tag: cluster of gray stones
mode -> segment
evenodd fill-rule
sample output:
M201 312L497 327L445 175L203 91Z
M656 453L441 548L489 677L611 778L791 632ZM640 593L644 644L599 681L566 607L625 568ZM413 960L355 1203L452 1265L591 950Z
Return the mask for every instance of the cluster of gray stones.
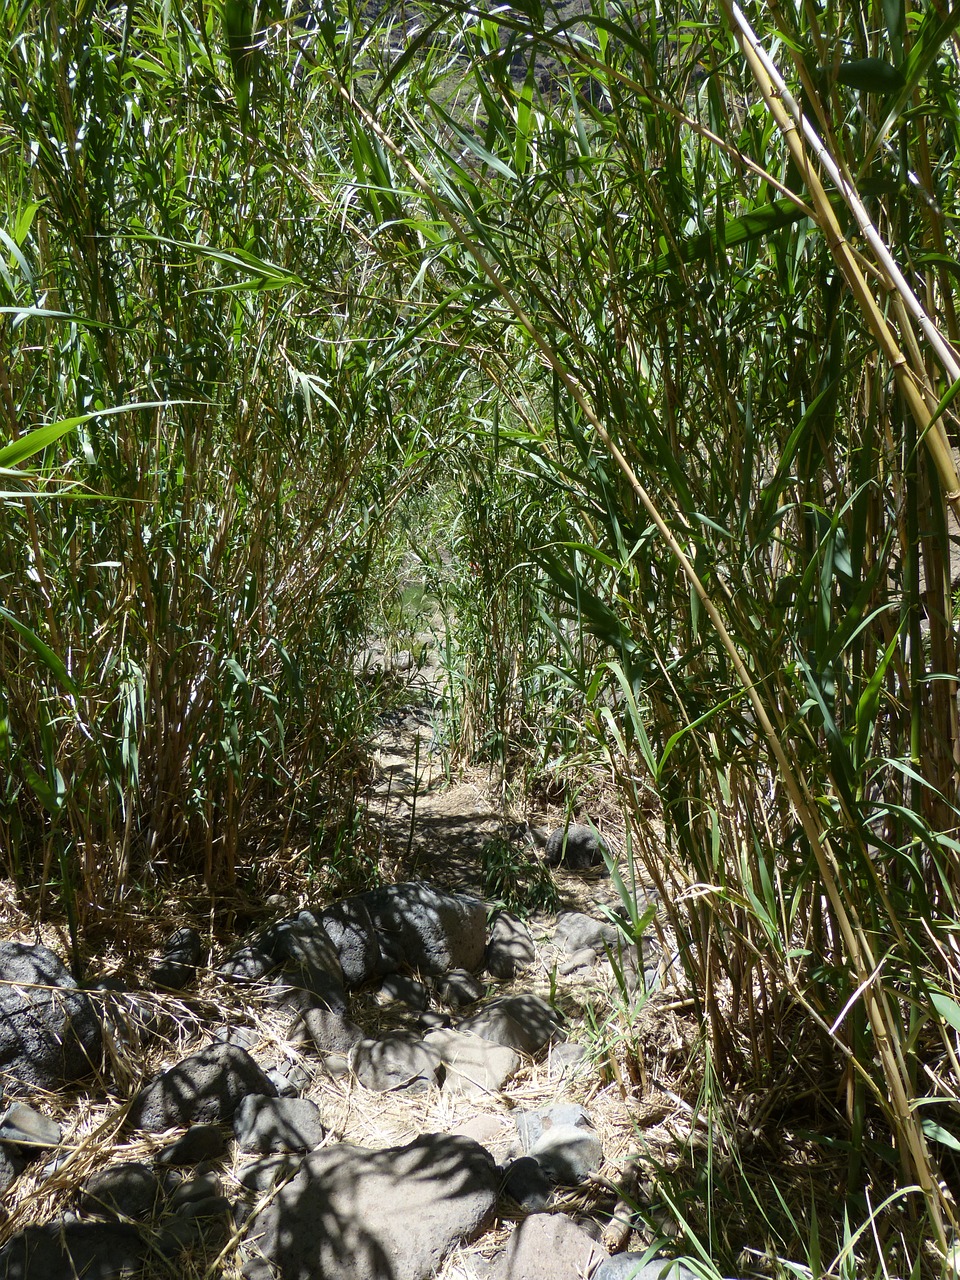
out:
M523 922L503 911L488 925L486 904L476 898L408 882L380 888L274 922L219 964L222 979L258 991L286 1022L286 1039L300 1051L283 1061L257 1056L257 1034L243 1025L215 1028L203 1049L168 1065L126 1103L125 1126L146 1133L181 1132L148 1162L114 1162L87 1176L74 1207L56 1221L22 1230L0 1249L0 1280L57 1280L78 1275L102 1280L139 1274L152 1256L173 1261L186 1249L216 1250L241 1237L246 1280L428 1280L455 1244L478 1239L505 1209L527 1213L502 1252L487 1267L489 1280L571 1280L594 1274L597 1280L653 1280L668 1264L629 1253L612 1258L582 1226L549 1208L557 1186L576 1186L602 1166L603 1149L586 1110L573 1103L518 1113L511 1157L503 1163L468 1133L425 1133L403 1146L374 1150L332 1140L318 1104L303 1095L312 1078L305 1061L373 1091L439 1089L478 1099L499 1093L526 1059L549 1053L552 1071L573 1071L584 1049L566 1042L563 1020L548 1002L532 994L486 995L480 972L502 981L517 979L538 957L533 938ZM80 1080L102 1067L105 1037L125 1035L132 1013L150 1031L150 1004L108 982L81 990L52 951L39 945L0 943L0 1076L11 1099L0 1117L0 1191L8 1188L30 1159L45 1158L51 1178L69 1161L57 1123L21 1099ZM621 947L614 925L570 912L557 922L556 954L581 967ZM199 935L182 928L171 939L152 972L158 984L180 991L194 980L201 949ZM351 1019L351 992L373 988L377 1003L402 1007L408 1015L404 1030L371 1038ZM244 1157L238 1186L225 1184L222 1169L231 1142Z

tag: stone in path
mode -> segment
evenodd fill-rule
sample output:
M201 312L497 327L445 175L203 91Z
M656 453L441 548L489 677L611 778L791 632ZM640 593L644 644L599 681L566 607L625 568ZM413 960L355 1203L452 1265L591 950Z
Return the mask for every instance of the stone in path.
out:
M548 839L545 852L545 862L552 867L563 866L571 870L586 870L603 862L603 848L593 828L582 824L571 824L566 830L560 829L553 831Z
M425 1036L425 1043L439 1054L447 1070L443 1086L444 1091L479 1097L499 1092L519 1068L521 1059L513 1049L495 1044L478 1035L446 1029L438 1029Z
M149 1219L161 1196L161 1184L156 1172L143 1162L128 1161L110 1165L89 1175L84 1182L79 1206L84 1213L141 1220Z
M405 1146L373 1151L343 1143L306 1156L297 1173L249 1223L246 1236L255 1258L243 1269L247 1279L272 1274L256 1261L256 1250L276 1268L281 1280L425 1280L435 1274L452 1245L475 1238L489 1223L495 1211L500 1174L490 1153L469 1138L427 1133Z
M276 1088L250 1055L238 1046L217 1041L165 1071L136 1095L130 1108L129 1121L133 1126L149 1132L159 1132L172 1127L228 1120L232 1117L241 1099L249 1094L276 1096Z
M503 981L511 980L534 963L536 956L536 950L532 935L527 926L514 915L502 910L494 921L486 951L486 967L492 976Z
M492 1001L477 1013L462 1022L459 1029L464 1032L471 1032L484 1038L526 1054L535 1055L554 1037L562 1038L559 1016L546 1001L532 994L521 994L501 997Z
M592 1280L699 1280L699 1277L681 1262L663 1257L656 1257L647 1262L643 1261L645 1254L637 1252L626 1252L603 1261Z
M598 956L609 950L616 956L619 946L623 945L623 937L617 926L610 921L602 921L580 912L562 912L558 917L553 940L555 945L562 948L565 953L572 955L589 948Z
M578 1103L567 1103L554 1106L537 1112L523 1113L517 1117L517 1128L524 1151L538 1162L544 1173L553 1183L566 1186L576 1186L585 1179L590 1172L599 1168L604 1160L602 1146L588 1113Z
M123 1277L138 1275L147 1251L145 1243L134 1226L120 1223L101 1223L53 1222L44 1226L27 1228L13 1237L0 1251L0 1280L77 1280L119 1280Z
M355 896L342 900L314 913L335 948L339 958L344 982L348 988L356 987L381 972L383 966L379 942L369 910L362 898Z
M516 1202L522 1208L532 1212L541 1210L547 1205L553 1190L553 1185L542 1169L537 1160L530 1156L522 1156L510 1164L505 1173L503 1188L504 1194Z
M287 1152L306 1152L319 1145L325 1135L319 1108L312 1100L297 1097L279 1098L250 1095L241 1100L234 1115L233 1126L239 1150L264 1154Z
M196 968L201 955L202 941L199 931L189 926L185 926L177 930L167 941L158 962L151 969L150 975L152 983L171 990L182 990L196 978Z
M26 1166L26 1162L19 1152L0 1146L0 1196L4 1193L20 1174Z
M590 1276L607 1257L605 1250L566 1216L536 1213L523 1220L511 1236L506 1248L493 1263L490 1272L490 1280L577 1280Z
M102 1051L102 1025L88 996L82 992L59 958L46 947L15 942L0 943L0 1088L13 1092L37 1088L49 1092L86 1077L100 1066Z
M30 1149L53 1148L60 1144L62 1133L61 1126L51 1118L22 1103L12 1103L0 1118L0 1142L11 1142Z
M203 1161L220 1158L226 1148L226 1143L218 1124L197 1124L192 1126L179 1138L159 1152L155 1158L158 1165L175 1167L199 1164Z
M425 976L439 976L459 967L475 973L483 965L486 940L486 905L479 899L468 895L446 893L426 883L410 882L385 886L360 895L369 911L377 931L383 956L396 967L407 967Z
M436 988L441 1000L452 1009L462 1009L475 1003L483 997L485 989L483 984L474 975L463 969L454 969L437 981Z
M401 1088L414 1092L420 1092L440 1083L442 1076L442 1066L439 1053L421 1040L413 1039L400 1033L379 1040L363 1039L352 1049L349 1057L350 1065L360 1083L372 1091L383 1092Z

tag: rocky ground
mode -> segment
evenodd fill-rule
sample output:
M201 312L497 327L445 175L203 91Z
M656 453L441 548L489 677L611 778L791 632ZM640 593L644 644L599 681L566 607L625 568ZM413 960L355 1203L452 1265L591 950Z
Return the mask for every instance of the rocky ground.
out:
M669 984L669 955L652 931L638 953L611 919L622 906L604 862L617 855L615 832L602 848L589 826L549 831L551 814L535 814L508 830L481 774L450 783L432 746L430 722L413 695L409 711L385 718L378 742L369 809L397 852L397 883L335 902L294 902L216 955L193 927L176 929L138 990L110 979L78 991L57 955L20 932L0 945L0 1063L7 1096L0 1117L0 1181L6 1206L0 1233L0 1280L169 1275L281 1280L540 1280L615 1279L636 1272L651 1236L642 1216L643 1158L673 1140L669 1119L687 1105L666 1086L671 1064L690 1050L683 1002ZM499 859L499 883L542 890L550 861L558 900L522 919L491 901L490 859ZM626 1037L654 1048L641 1072L619 1052Z

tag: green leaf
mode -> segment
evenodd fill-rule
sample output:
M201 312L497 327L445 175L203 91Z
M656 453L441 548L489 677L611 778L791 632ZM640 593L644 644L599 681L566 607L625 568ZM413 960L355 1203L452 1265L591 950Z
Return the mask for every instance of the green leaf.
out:
M951 998L944 993L930 989L929 994L930 1001L938 1015L958 1032L960 1032L960 1006Z
M77 427L100 417L107 417L135 410L164 408L174 405L197 404L201 401L164 400L166 401L138 402L95 411L36 428L0 449L0 469L9 468L40 452Z
M904 0L883 0L882 7L891 43L898 60L902 57L902 36L904 21Z
M872 57L841 63L836 71L835 80L839 84L856 89L861 92L876 93L891 93L904 88L905 80L902 71L882 59Z
M663 255L641 268L641 274L662 275L671 271L679 260L685 265L698 264L709 257L767 237L808 217L809 211L792 199L783 198L766 204L724 221L722 225L694 235L679 242L674 251ZM828 197L832 206L838 210L843 204L842 197L834 191Z
M858 701L856 713L856 757L854 763L855 767L860 767L866 758L869 738L873 733L880 694L888 667L898 647L900 640L900 630L898 627Z
M94 415L86 414L34 429L0 449L0 467L6 468L16 466L23 461L39 453L83 423L89 421Z
M936 1141L952 1150L960 1152L960 1143L954 1135L930 1118L924 1118L921 1123L922 1130L925 1136Z
M894 98L890 103L886 115L878 127L868 147L859 171L864 173L890 128L913 99L914 94L927 72L938 56L942 47L950 41L960 22L960 5L955 5L942 21L936 8L932 6L920 25L909 54L901 65L902 85Z
M45 780L29 762L24 761L22 766L29 785L43 806L50 814L55 816L61 811L66 790L66 785L62 775L58 769L54 769L54 781L52 785Z
M222 19L227 42L228 53L233 71L238 101L242 111L248 106L250 85L252 80L254 51L253 26L254 9L250 0L225 0L222 9Z
M15 630L24 644L34 652L62 685L70 692L77 695L78 689L59 656L28 627L18 619L4 606L0 605L0 617Z

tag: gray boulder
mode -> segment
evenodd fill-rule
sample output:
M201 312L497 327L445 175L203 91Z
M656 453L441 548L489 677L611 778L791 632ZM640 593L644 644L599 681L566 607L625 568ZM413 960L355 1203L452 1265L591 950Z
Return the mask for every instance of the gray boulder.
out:
M118 1280L139 1273L148 1249L135 1226L121 1223L87 1223L55 1221L42 1226L32 1226L16 1234L0 1250L0 1280L75 1280L79 1275L85 1280Z
M59 1146L62 1135L61 1126L51 1118L22 1103L12 1103L0 1117L0 1142L16 1144L28 1150L50 1148Z
M509 1164L504 1177L503 1193L529 1212L537 1212L546 1206L553 1191L553 1185L542 1169L537 1160L530 1156L523 1156Z
M278 961L260 948L250 945L234 949L218 967L217 972L223 977L232 982L243 983L255 982L265 978L278 967Z
M82 992L57 956L46 947L15 942L0 943L0 1082L8 1092L37 1089L50 1092L91 1075L102 1063L102 1026L90 998Z
M591 1172L599 1169L603 1161L603 1152L599 1137L593 1130L572 1126L558 1126L545 1133L531 1149L529 1154L537 1161L547 1178L555 1184L566 1186L575 1186L584 1181Z
M185 1252L200 1249L205 1252L220 1249L233 1233L236 1224L232 1204L224 1195L214 1195L191 1201L178 1209L176 1217L167 1223L156 1239L156 1251L168 1258L174 1258Z
M156 1161L158 1165L171 1167L195 1165L207 1160L216 1159L223 1155L226 1149L226 1142L218 1124L194 1124L182 1136L157 1154Z
M140 1162L129 1161L111 1165L88 1176L83 1185L79 1206L84 1213L143 1220L151 1216L161 1195L161 1183L152 1167Z
M498 997L477 1013L460 1023L459 1030L469 1032L533 1057L554 1038L562 1038L559 1016L545 1000L531 994Z
M552 867L563 866L571 870L586 870L603 863L603 848L594 831L589 825L571 824L566 830L560 829L553 831L548 839L544 856L547 864Z
M562 948L564 952L571 955L588 948L599 954L605 953L608 949L615 955L623 942L623 937L616 925L609 921L600 921L580 912L565 912L558 917L553 939L555 945Z
M345 1013L347 1008L342 971L337 951L317 917L309 911L302 911L297 915L270 926L261 936L257 948L283 964L283 970L276 982L275 997L279 1005L300 1012L312 1007L324 1007Z
M442 1001L452 1009L461 1009L474 1004L483 997L485 990L483 983L465 969L454 969L439 979L436 984L437 993Z
M151 978L154 983L171 990L181 990L196 978L196 967L200 958L202 947L202 940L198 931L190 926L184 926L176 931L167 941L158 961L151 970Z
M448 1029L436 1029L425 1036L425 1044L439 1054L446 1070L443 1086L444 1091L479 1097L498 1093L519 1068L521 1059L513 1049L496 1044L477 1035Z
M536 1213L523 1220L511 1236L505 1250L494 1262L490 1270L490 1280L541 1280L548 1275L551 1280L581 1280L585 1276L591 1276L600 1263L608 1256L603 1248L565 1215Z
M557 1104L541 1111L520 1114L517 1118L517 1129L524 1152L536 1159L546 1177L554 1184L576 1186L585 1179L590 1172L599 1168L603 1159L602 1146L587 1112L578 1103Z
M550 1079L560 1079L575 1074L579 1069L583 1070L588 1064L587 1051L585 1046L572 1042L564 1042L551 1045L548 1062L548 1075Z
M230 1120L241 1099L249 1094L276 1095L276 1089L249 1053L237 1046L217 1041L165 1071L136 1095L130 1108L129 1121L133 1126L149 1132L159 1132L171 1127Z
M383 971L382 957L375 927L368 907L362 897L356 896L344 899L315 913L337 953L345 985L348 989L356 987Z
M370 1090L380 1092L403 1088L413 1092L420 1092L440 1083L442 1076L442 1065L439 1053L425 1042L399 1034L378 1040L368 1039L360 1041L350 1053L350 1065L360 1083Z
M540 1110L520 1113L516 1115L516 1129L524 1151L529 1153L544 1134L555 1128L563 1128L578 1127L588 1129L592 1128L592 1122L586 1109L578 1103L560 1103Z
M645 1254L637 1252L624 1252L604 1261L595 1273L594 1280L699 1280L695 1273L681 1262L661 1257L657 1257L644 1262Z
M346 1016L345 1012L322 1007L305 1010L291 1031L291 1040L295 1042L304 1039L310 1040L322 1057L331 1054L345 1055L365 1037L363 1031Z
M287 1180L298 1171L302 1162L302 1156L289 1153L283 1153L268 1156L252 1162L239 1173L240 1186L257 1198L272 1191L274 1186Z
M598 958L597 952L592 947L584 947L570 955L558 965L558 973L562 976L567 976L596 966Z
M26 1166L26 1162L16 1149L0 1146L0 1196L4 1193L16 1179Z
M368 908L379 937L382 955L396 968L408 967L424 976L439 976L458 968L474 972L483 965L486 936L486 906L480 899L466 895L445 893L426 883L410 882L371 890L361 896Z
M396 1004L402 1005L415 1012L425 1012L429 1004L429 992L424 984L406 974L394 973L385 977L375 997L376 1004L384 1008Z
M195 1203L219 1196L224 1192L220 1177L215 1172L208 1172L185 1179L171 1193L169 1202L171 1210L177 1210L188 1204Z
M486 949L486 967L491 975L503 981L511 980L534 963L536 956L536 950L533 938L527 926L515 916L508 912L500 912L495 919Z
M243 1273L247 1276L270 1274L256 1263L257 1254L271 1262L283 1280L424 1280L436 1274L446 1253L458 1242L471 1240L487 1227L495 1211L500 1174L490 1153L468 1138L428 1133L405 1146L372 1151L344 1143L307 1155L298 1171L248 1223L247 1236L254 1258Z
M280 963L291 963L302 968L325 971L332 974L342 986L343 975L337 950L317 916L306 910L271 925L261 934L255 948L275 958Z
M310 1151L322 1142L326 1131L322 1123L319 1107L311 1100L300 1098L276 1098L249 1094L239 1104L233 1118L234 1131L240 1151L262 1154Z

